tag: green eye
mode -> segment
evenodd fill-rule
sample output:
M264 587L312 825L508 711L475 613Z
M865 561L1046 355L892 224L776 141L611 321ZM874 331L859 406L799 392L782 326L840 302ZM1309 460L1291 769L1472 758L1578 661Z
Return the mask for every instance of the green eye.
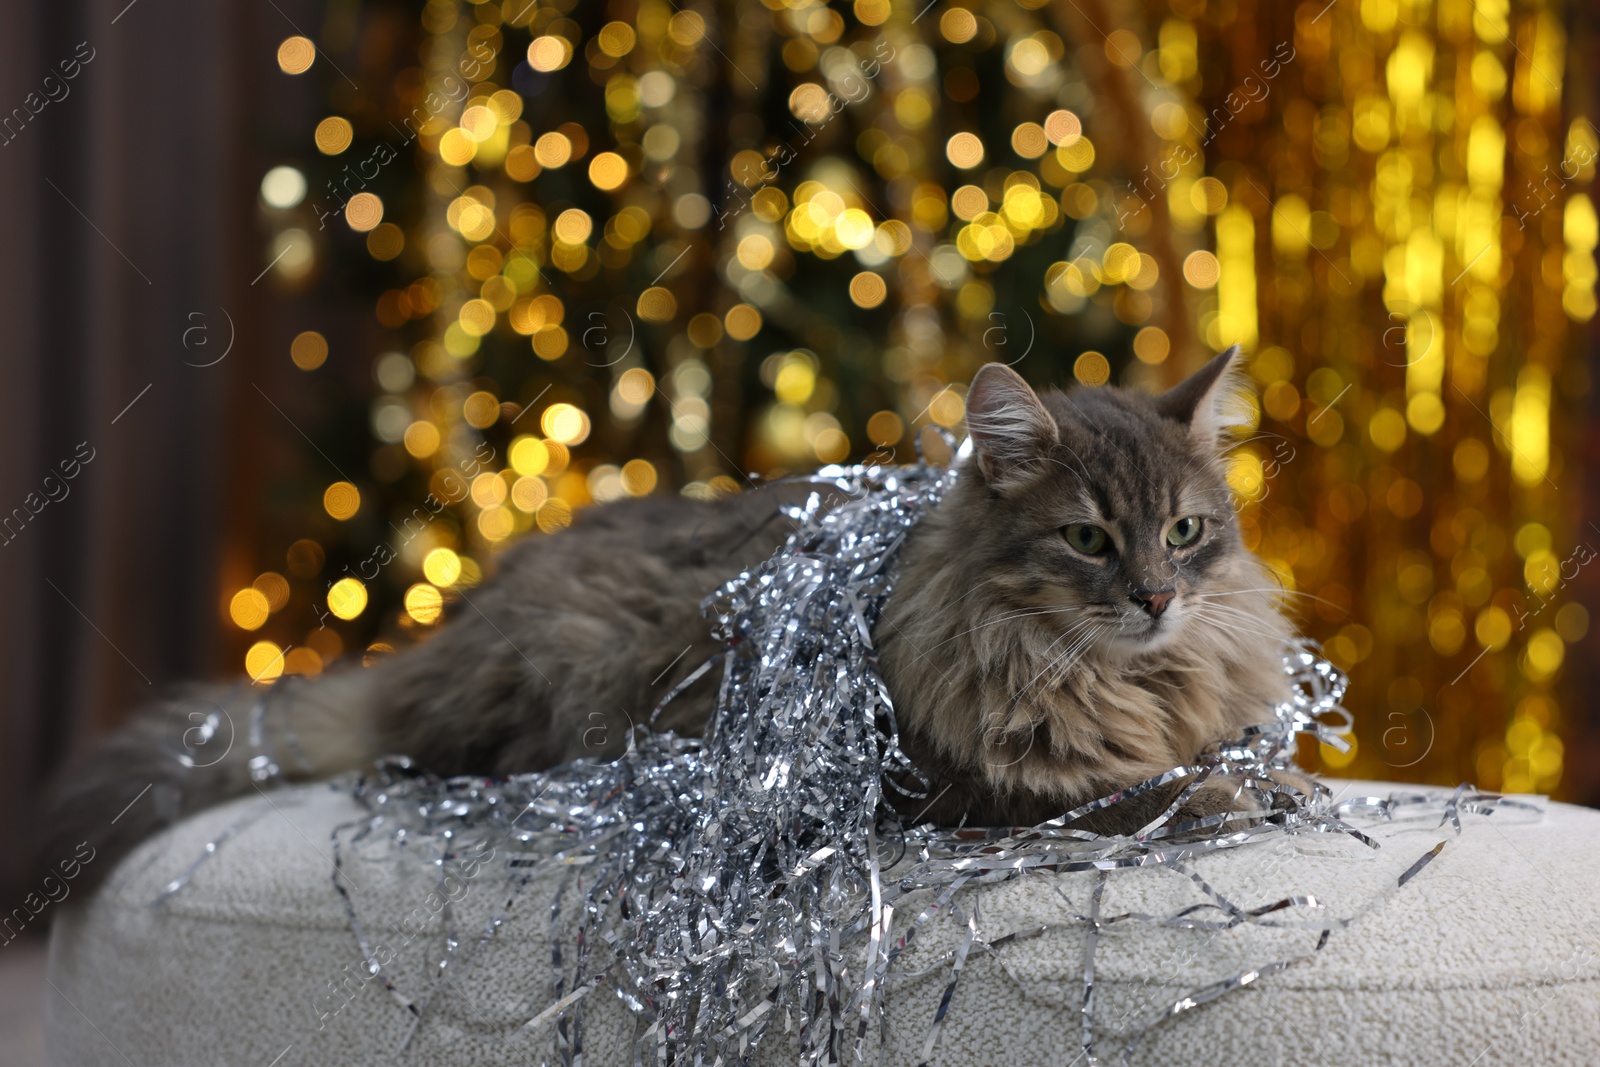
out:
M1172 525L1167 534L1167 541L1169 545L1176 547L1184 547L1192 544L1199 538L1202 528L1201 518L1192 516L1180 519Z
M1108 536L1102 528L1089 524L1076 523L1067 525L1064 529L1064 535L1069 545L1078 551L1088 555L1096 555L1105 550L1108 544Z

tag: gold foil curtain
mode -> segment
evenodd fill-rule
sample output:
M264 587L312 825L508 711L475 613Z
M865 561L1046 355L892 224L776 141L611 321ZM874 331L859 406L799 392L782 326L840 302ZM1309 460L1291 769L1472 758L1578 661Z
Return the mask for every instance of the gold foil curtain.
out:
M961 427L963 385L985 360L1010 362L1035 382L1170 384L1226 344L1242 344L1262 399L1231 470L1246 538L1281 578L1306 628L1353 677L1354 752L1304 751L1307 762L1343 773L1548 792L1562 785L1562 662L1588 629L1587 612L1561 592L1600 541L1562 505L1576 487L1563 430L1589 385L1568 333L1595 313L1594 127L1564 100L1569 48L1561 5L1363 0L1285 4L1176 0L1169 4L728 0L703 4L429 1L413 29L420 61L308 132L307 152L408 176L313 188L319 218L366 236L320 254L366 257L380 273L370 480L328 485L319 504L341 523L371 512L388 551L295 538L284 579L273 569L232 601L235 624L263 632L247 667L262 678L303 671L397 629L425 630L510 537L555 531L591 502L656 492L731 493L747 479L865 456L905 457L926 426ZM319 53L296 37L279 49L285 77L317 72ZM291 358L310 375L328 358L309 323ZM285 549L263 544L264 567Z

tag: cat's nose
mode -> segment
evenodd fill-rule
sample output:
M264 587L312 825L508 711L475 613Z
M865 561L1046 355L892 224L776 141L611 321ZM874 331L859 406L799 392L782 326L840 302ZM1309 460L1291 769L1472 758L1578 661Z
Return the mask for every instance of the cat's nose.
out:
M1175 590L1168 589L1160 591L1135 590L1132 596L1152 618L1160 617L1164 613L1175 594Z

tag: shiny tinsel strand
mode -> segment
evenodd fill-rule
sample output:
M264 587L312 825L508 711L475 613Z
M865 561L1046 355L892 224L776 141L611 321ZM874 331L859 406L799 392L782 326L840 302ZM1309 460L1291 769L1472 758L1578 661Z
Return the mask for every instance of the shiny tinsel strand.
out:
M1347 919L1327 919L1316 900L1292 895L1248 910L1226 899L1187 866L1195 856L1287 834L1336 832L1377 847L1354 823L1435 811L1459 833L1461 815L1516 803L1462 788L1445 804L1420 795L1331 803L1325 786L1308 796L1273 779L1273 771L1289 769L1298 733L1342 746L1344 676L1307 644L1288 648L1283 661L1296 693L1267 721L1181 766L1033 828L951 829L900 826L880 803L884 779L916 780L898 741L893 704L876 667L872 629L892 589L896 555L907 533L947 491L957 471L924 463L906 467L829 467L811 477L818 491L791 515L798 529L775 557L714 591L705 605L727 649L695 673L723 670L714 719L703 741L638 728L621 759L499 780L431 778L394 759L349 788L372 815L355 835L387 834L401 847L430 843L440 873L462 855L508 845L506 907L465 943L448 915L440 976L419 1006L387 986L421 1024L441 980L473 967L518 893L536 873L564 878L550 922L556 998L523 1026L524 1031L553 1020L551 1052L560 1063L581 1059L584 1000L608 989L642 1019L636 1062L710 1064L748 1061L779 1022L797 1034L806 1063L838 1062L863 1056L870 1033L885 1031L885 991L918 931L937 918L963 927L939 1004L923 1038L923 1058L933 1054L969 953L1065 926L1084 930L1081 1040L1088 1063L1101 1063L1094 1044L1094 954L1098 931L1107 922L1144 922L1185 929L1222 929L1247 924L1302 927L1322 934L1307 955L1269 963L1194 991L1150 1019L1122 1049L1126 1059L1147 1028L1311 957ZM975 894L981 887L1035 872L1098 871L1089 915L1063 914L1058 924L985 942L976 921ZM1133 868L1163 867L1193 879L1211 903L1167 916L1101 916L1098 906L1108 879ZM1193 779L1163 814L1136 834L1110 837L1068 827L1069 821L1182 778ZM1271 816L1258 820L1236 811L1180 823L1175 812L1194 788L1218 776L1256 793ZM335 878L362 953L370 955L354 905L339 880L339 834L334 832ZM1395 892L1444 846L1441 841L1389 889Z

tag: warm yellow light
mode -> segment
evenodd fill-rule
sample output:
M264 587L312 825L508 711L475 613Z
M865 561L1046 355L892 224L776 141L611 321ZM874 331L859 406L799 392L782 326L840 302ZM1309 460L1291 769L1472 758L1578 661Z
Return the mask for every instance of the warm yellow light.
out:
M353 140L353 128L348 120L339 116L330 116L320 121L314 131L314 140L318 150L327 155L337 155L347 149Z
M620 477L624 490L631 496L645 496L650 494L656 486L658 478L655 467L644 459L633 459L624 464L620 472Z
M384 206L379 197L369 192L361 192L351 197L345 207L345 220L352 230L364 233L372 230L383 220Z
M982 142L976 135L968 132L954 134L948 141L946 147L946 154L951 164L960 169L971 169L981 163L984 157L984 150Z
M841 430L834 428L826 428L818 434L813 444L813 449L819 461L823 463L839 463L848 458L850 447L849 439Z
M740 241L737 247L736 256L742 266L750 270L763 270L770 266L775 254L773 246L769 239L761 234L751 234Z
M636 304L636 310L640 317L649 322L663 323L671 321L677 311L677 300L670 290L660 286L653 286L641 293Z
M1019 156L1029 159L1037 159L1045 154L1049 147L1049 140L1044 129L1038 123L1026 122L1017 126L1013 131L1011 139L1012 146Z
M976 17L967 8L951 7L941 16L939 25L941 34L951 43L961 44L971 40L978 30Z
M329 589L327 595L327 604L330 611L338 618L348 620L358 617L364 610L369 597L364 586L358 579L347 577L335 582Z
M270 641L261 641L252 645L245 655L245 665L246 671L253 681L259 682L272 680L280 676L285 668L282 649L276 644Z
M330 484L323 494L324 508L331 517L341 521L347 520L356 514L360 505L360 492L352 483L341 481Z
M626 22L614 21L603 26L596 38L601 50L605 55L615 58L620 58L632 50L636 42L636 36L633 27Z
M279 573L268 571L258 576L252 584L252 588L261 593L266 599L269 612L275 612L282 609L287 604L290 594L289 582Z
M479 474L471 483L471 495L474 502L481 508L490 508L503 503L508 493L506 482L498 473L485 471Z
M564 211L557 217L553 229L557 238L569 244L581 244L587 241L593 231L593 223L591 217L581 209L572 208Z
M628 167L623 157L613 152L601 152L594 157L589 166L589 178L596 187L604 191L613 191L620 187L628 177Z
M277 51L277 61L280 68L284 73L295 75L303 73L312 66L316 52L315 45L307 38L299 35L286 38L280 44Z
M728 311L724 317L724 322L729 336L737 340L743 341L751 339L760 331L762 324L762 317L759 311L749 304L742 303L736 305Z
M496 320L496 314L493 306L481 298L473 298L464 302L458 314L458 320L463 330L471 336L480 337L490 332Z
M431 624L439 618L442 612L443 597L435 586L425 583L418 583L411 586L404 595L404 605L407 612L414 621L421 624Z
M989 200L985 192L980 186L970 184L959 187L951 196L951 205L952 213L962 220L970 221L989 209Z
M541 478L526 476L517 479L511 488L511 501L521 511L531 514L537 512L540 507L549 497L548 488Z
M463 166L470 162L476 154L478 146L461 128L451 128L444 133L439 142L438 151L442 161L453 166Z
M589 419L581 409L566 403L556 403L546 409L541 418L541 427L548 438L566 445L574 445L586 439L589 433Z
M868 309L877 307L882 304L887 295L887 287L883 278L874 272L864 271L856 275L850 282L849 293L852 301L858 306Z
M492 393L480 390L470 394L463 403L463 415L468 424L477 429L485 429L497 422L501 412L500 404Z
M551 72L565 67L572 58L573 52L571 44L563 37L550 35L535 38L526 51L529 64L534 70L542 72Z
M810 361L799 355L784 358L774 381L774 393L780 401L790 404L801 404L808 400L814 391L816 380L815 371Z
M464 109L459 124L460 128L467 138L477 145L494 136L499 126L498 117L492 109L484 104L477 104Z
M520 474L526 476L536 476L544 472L548 466L550 458L549 451L542 441L530 435L523 435L514 439L509 449L509 456L512 467Z
M629 404L641 405L648 401L655 391L655 381L650 372L641 368L633 368L623 373L618 381L617 390L620 397Z
M489 541L496 542L507 538L514 530L514 521L511 511L503 506L495 506L480 512L477 522L480 533Z
M1089 351L1080 355L1074 362L1073 371L1074 377L1083 384L1089 386L1102 386L1110 379L1110 363L1103 354L1095 351Z
M1216 256L1206 250L1199 250L1190 254L1185 260L1183 266L1183 273L1186 281L1196 288L1206 289L1216 285L1220 273L1220 269Z
M1134 336L1133 349L1136 356L1142 362L1154 365L1164 362L1170 351L1170 338L1160 327L1150 326L1142 329Z
M867 423L867 433L870 442L879 447L885 447L895 444L903 437L905 431L904 420L894 411L882 410L870 417Z
M414 457L421 459L432 455L439 447L441 440L438 428L429 421L420 420L410 424L404 432L403 440L406 451Z
M1479 644L1486 648L1495 649L1503 647L1509 640L1513 631L1511 620L1507 613L1497 606L1492 605L1482 609L1475 619L1474 632Z
M325 362L329 350L325 338L318 331L304 331L297 335L292 342L290 351L291 359L299 369L309 371L318 368Z
M1060 146L1070 145L1081 137L1082 133L1081 121L1076 114L1068 110L1056 110L1045 119L1044 130L1051 143Z
M534 144L534 154L539 165L546 168L558 168L570 161L572 154L572 142L564 135L553 131L540 136Z
M237 591L230 601L229 614L234 624L242 629L249 631L259 629L267 621L270 611L270 605L267 597L257 589L249 588Z
M440 547L430 550L424 558L422 567L425 577L436 586L449 587L457 581L461 574L461 566L460 557L452 549Z

